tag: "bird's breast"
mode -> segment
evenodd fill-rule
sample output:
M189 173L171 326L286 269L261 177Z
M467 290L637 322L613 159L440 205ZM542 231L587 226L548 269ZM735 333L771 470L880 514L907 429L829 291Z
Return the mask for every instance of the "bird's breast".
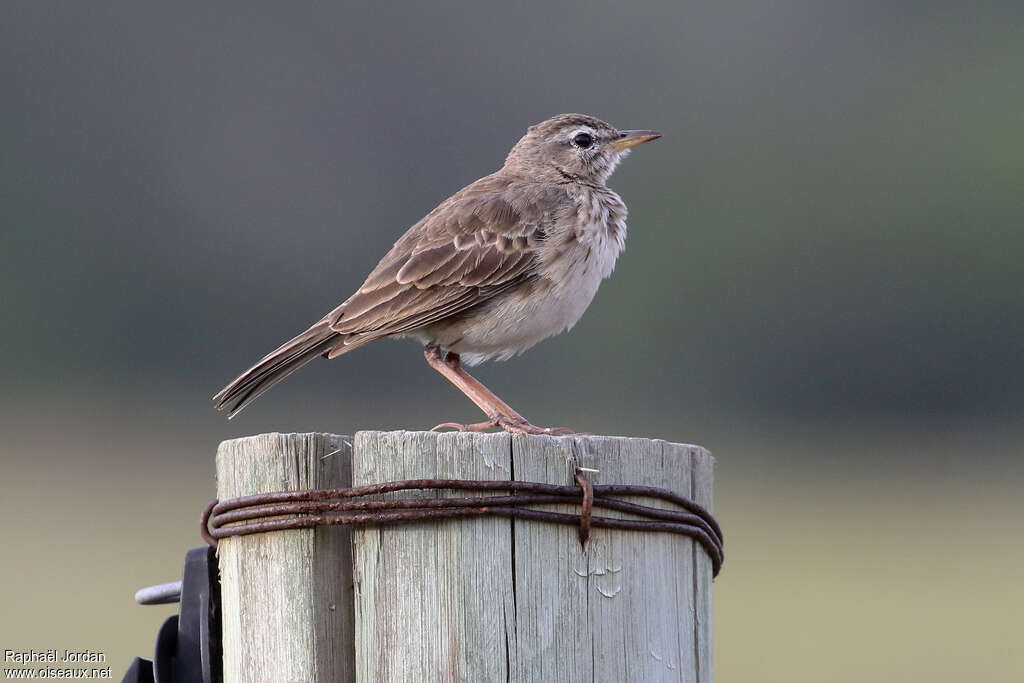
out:
M504 360L524 351L547 337L566 331L576 324L592 301L602 280L610 275L624 246L626 233L625 208L620 202L592 203L578 211L574 220L554 226L549 232L534 276L519 286L500 295L466 315L436 341L462 356L463 361L471 365L487 360Z

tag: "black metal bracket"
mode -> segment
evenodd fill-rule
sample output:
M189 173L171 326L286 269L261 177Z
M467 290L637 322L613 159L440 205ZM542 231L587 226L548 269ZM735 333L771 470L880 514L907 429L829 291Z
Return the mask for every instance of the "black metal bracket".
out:
M135 657L121 683L220 683L222 679L221 662L220 583L215 553L210 547L190 549L186 554L184 572L177 601L173 598L179 591L177 584L167 584L138 591L137 600L143 604L157 604L180 601L179 614L169 617L158 630L153 660Z

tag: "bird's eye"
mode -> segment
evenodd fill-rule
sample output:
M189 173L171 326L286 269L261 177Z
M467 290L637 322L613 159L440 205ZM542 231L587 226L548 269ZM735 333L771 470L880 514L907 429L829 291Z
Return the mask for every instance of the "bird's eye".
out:
M580 148L585 149L589 147L593 144L593 139L591 135L585 132L581 132L574 136L572 140L575 145Z

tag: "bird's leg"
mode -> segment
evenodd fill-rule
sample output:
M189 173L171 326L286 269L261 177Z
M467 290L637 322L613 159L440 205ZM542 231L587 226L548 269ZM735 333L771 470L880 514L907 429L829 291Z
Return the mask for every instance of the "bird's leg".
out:
M428 364L444 376L477 405L490 419L485 422L467 425L455 423L443 423L433 429L448 427L461 431L482 431L492 428L499 428L508 432L528 434L572 434L571 430L560 428L543 428L532 425L522 416L462 368L457 354L451 353L443 354L437 345L427 345L424 354Z

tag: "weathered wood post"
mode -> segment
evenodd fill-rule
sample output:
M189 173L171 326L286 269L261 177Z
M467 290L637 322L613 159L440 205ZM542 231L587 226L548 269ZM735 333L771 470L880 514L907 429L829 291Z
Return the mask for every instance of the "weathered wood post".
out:
M351 580L351 532L346 526L291 530L220 539L218 549L221 585L223 672L224 682L278 683L349 682L356 680L352 666L354 638ZM281 434L271 433L221 442L216 461L218 498L222 500L247 495L278 491L351 486L351 438L330 434Z
M352 575L316 568L345 566L349 550L340 542L318 543L315 535L339 529L289 530L221 540L225 681L521 681L711 681L711 561L687 536L596 528L583 549L574 527L495 516L352 529ZM351 486L417 478L530 481L571 485L577 467L589 468L588 478L595 484L620 483L668 488L711 508L714 459L703 448L646 439L611 437L529 437L494 434L411 432L359 432L353 441ZM315 457L296 457L304 449L320 454L340 448L338 464L348 461L344 443L325 435L268 435L224 443L218 456L218 494L221 499L274 489L349 485L329 483L306 484L291 473L298 460L310 467ZM333 651L344 674L317 664L325 651ZM351 603L355 624L335 614ZM432 497L462 493L431 490L415 494ZM316 619L323 613L334 614L334 623ZM295 657L303 664L272 664ZM299 533L292 541L272 538ZM335 586L316 585L318 576Z

